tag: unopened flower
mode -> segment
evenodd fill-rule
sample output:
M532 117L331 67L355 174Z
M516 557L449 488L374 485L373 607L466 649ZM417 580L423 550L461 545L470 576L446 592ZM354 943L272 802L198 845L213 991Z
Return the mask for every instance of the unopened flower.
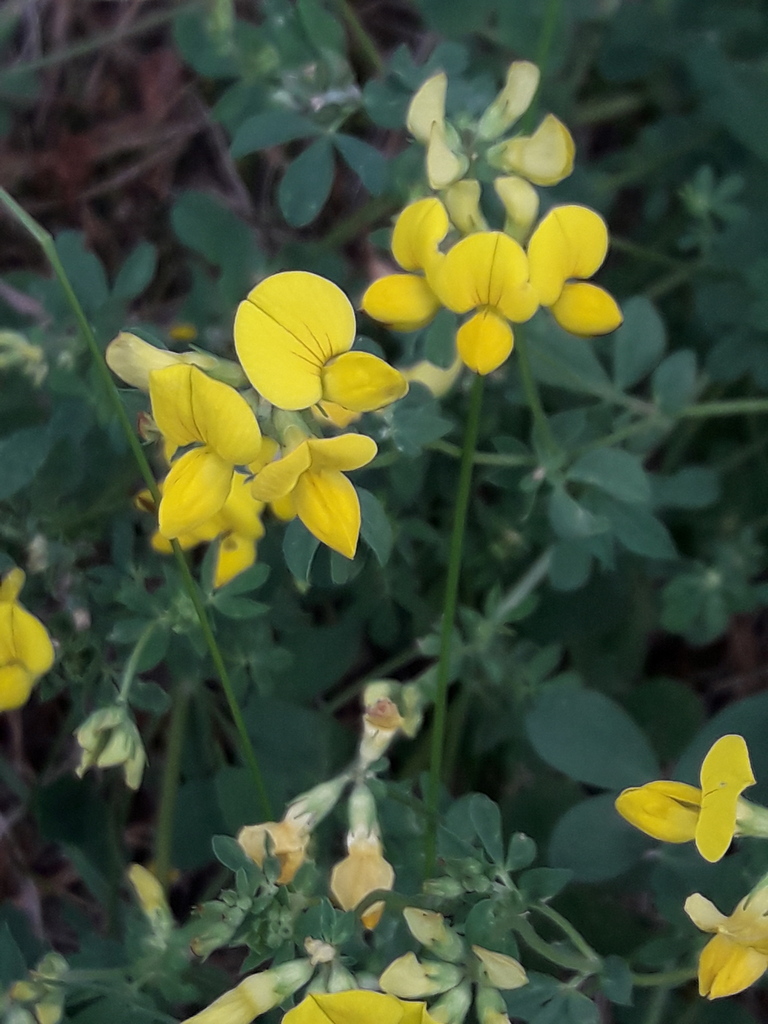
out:
M81 758L75 773L81 778L91 768L122 767L126 785L135 790L140 786L146 761L146 755L139 731L125 704L120 702L96 710L74 733L81 750Z
M480 208L481 188L480 182L475 179L462 179L449 186L443 193L443 200L451 221L461 234L465 235L478 231L487 230L488 226Z
M344 910L352 910L371 893L377 890L391 890L395 879L394 869L383 856L383 846L376 832L366 832L361 829L349 834L347 841L348 855L334 866L331 874L330 885L331 892L338 905ZM384 910L384 902L377 902L366 909L361 919L365 929L374 929L378 923Z
M334 993L312 993L283 1017L283 1024L435 1024L427 1010L425 1003L402 1000L387 994L362 990L351 990Z
M613 331L621 324L623 317L617 303L607 291L585 280L593 275L603 263L608 249L608 233L604 220L594 211L582 205L555 206L542 220L534 231L528 244L528 257L531 285L541 305L548 307L558 324L573 334L589 336Z
M426 80L414 95L409 106L406 122L409 131L427 148L426 163L427 178L431 187L436 190L444 189L461 178L469 167L469 159L463 151L456 131L445 119L445 103L447 88L447 78L444 72L439 72Z
M457 356L449 367L445 368L440 367L427 360L422 360L408 367L402 368L403 374L410 383L419 383L428 389L434 397L440 398L447 393L456 381L461 372L463 365L461 358Z
M465 980L446 992L430 1006L430 1016L440 1024L463 1024L472 1003L472 986L469 981Z
M701 952L699 962L699 992L711 1000L736 994L755 983L768 968L768 889L763 885L741 901L730 916L725 916L707 899L697 892L687 898L684 909L695 925L701 930L715 934Z
M412 951L398 958L387 967L379 979L380 986L385 992L405 998L419 999L443 993L460 983L464 975L463 968L457 965L436 961L419 961Z
M508 69L504 87L480 118L477 131L478 137L485 140L494 139L508 131L528 109L536 93L540 79L540 69L530 61L514 61Z
M528 984L528 977L522 965L513 957L475 945L471 949L480 962L485 983L502 990L516 989Z
M459 961L465 954L464 944L459 936L447 923L443 915L437 912L414 907L408 907L403 910L403 915L410 932L418 942L441 959L453 962Z
M364 412L379 409L401 398L407 392L407 383L399 372L383 360L367 352L351 351L356 329L354 310L344 293L333 283L317 275L301 271L290 271L270 276L256 286L238 308L234 328L237 353L247 376L257 391L268 401L280 409L292 411L306 409L322 401L337 403L349 411Z
M249 857L261 867L269 854L277 859L281 869L277 880L278 884L286 884L293 880L294 876L305 860L311 833L303 820L284 820L277 822L269 822L243 827L237 835L237 841Z
M147 392L149 391L149 375L153 371L181 364L197 366L216 379L233 386L241 386L246 383L242 370L236 363L203 351L192 351L179 353L160 348L145 341L133 333L121 331L108 345L105 354L106 361L111 370L126 383ZM189 337L177 335L171 328L171 336L178 340L192 340L196 332Z
M525 240L538 214L539 208L539 197L535 188L524 179L516 175L495 178L494 183L494 188L504 207L506 215L505 232L520 242Z
M572 173L575 153L575 147L572 137L564 124L552 114L547 114L535 132L529 136L520 135L494 146L487 155L491 165L509 173L516 174L534 184L545 186L556 184Z
M708 752L702 764L700 776L701 788L677 782L663 780L624 790L616 800L616 808L621 815L642 831L665 842L679 843L694 840L701 855L711 863L720 860L726 852L735 834L768 835L766 812L742 799L742 791L755 783L745 741L742 736L730 734L719 738Z
M186 1020L182 1024L248 1024L258 1016L277 1006L308 981L315 969L308 959L288 961L265 971L248 976L234 988L226 992L207 1007Z
M54 660L54 649L48 633L42 623L19 603L18 596L25 583L25 573L17 568L9 571L0 582L0 711L16 709L26 703L37 680L52 667Z

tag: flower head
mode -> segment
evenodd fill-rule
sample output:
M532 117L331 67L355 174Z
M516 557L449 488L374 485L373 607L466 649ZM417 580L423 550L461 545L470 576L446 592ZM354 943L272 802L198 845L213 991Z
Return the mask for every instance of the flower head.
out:
M742 991L758 980L768 967L768 889L763 885L742 900L730 916L725 916L707 899L698 893L688 896L684 909L698 929L715 934L701 952L699 963L699 992L711 1000L732 995Z
M701 855L711 863L720 860L726 852L734 835L754 829L748 827L755 816L750 805L741 798L742 791L755 783L745 742L742 736L730 734L722 737L713 744L702 763L700 777L701 789L678 782L655 781L640 787L624 790L615 801L618 812L632 824L649 835L667 842L678 843L694 840Z
M0 711L16 709L26 703L36 681L52 667L54 659L54 649L50 638L43 624L16 600L25 583L25 573L19 569L12 569L4 576L0 585Z
M236 350L246 374L257 391L269 402L281 409L292 411L307 409L323 400L333 402L353 412L373 411L390 404L407 393L407 383L400 373L383 360L367 352L351 352L356 330L354 310L343 292L331 282L317 275L301 271L290 271L269 276L252 290L238 308L234 328Z
M147 757L139 731L125 704L118 702L94 711L74 733L82 753L76 773L80 778L92 767L106 768L120 766L123 770L126 785L133 790L138 789L141 783Z
M334 993L312 993L283 1017L283 1024L377 1024L434 1024L424 1003L403 1000L387 994L362 990L352 990Z
M336 902L343 910L352 910L371 893L381 889L390 890L394 883L395 873L391 865L383 856L383 847L377 832L359 829L349 834L347 841L348 855L334 866L331 875L330 888ZM362 922L365 928L372 929L378 924L384 909L383 902L376 902L362 914Z
M585 281L597 271L604 261L608 247L608 233L604 220L594 211L581 205L556 206L539 223L527 245L531 285L541 305L549 307L555 319L565 330L578 335L591 335L608 333L620 325L623 318L617 303L604 289Z

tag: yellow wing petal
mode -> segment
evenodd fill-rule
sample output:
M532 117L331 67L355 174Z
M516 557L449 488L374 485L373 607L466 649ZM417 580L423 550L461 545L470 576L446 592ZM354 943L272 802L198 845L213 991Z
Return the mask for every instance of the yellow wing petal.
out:
M709 941L700 955L699 968L699 990L701 995L714 999L737 994L756 982L762 975L768 966L768 957L751 948L740 945L725 935L716 935Z
M249 567L253 565L256 559L256 545L254 539L235 533L229 533L222 537L219 544L216 560L214 576L214 588L223 586Z
M551 306L558 298L566 280L572 278L587 279L603 264L608 246L608 233L604 220L594 211L581 205L557 206L545 216L535 230L528 245L531 284L537 292L542 305Z
M343 292L331 282L317 275L301 271L290 271L268 277L253 289L237 311L234 329L236 350L244 371L257 391L271 403L284 410L300 410L315 404L322 396L320 376L322 367L333 357L349 350L354 339L355 329L354 310Z
M165 439L175 447L183 447L197 441L203 441L196 423L192 405L192 372L201 372L189 365L177 364L161 369L154 370L149 373L149 390L153 417Z
M294 449L263 468L254 479L252 487L253 496L257 499L264 502L273 502L284 497L292 492L301 476L311 465L312 458L308 442L302 442Z
M309 439L308 443L311 453L312 467L313 471L326 470L334 470L346 472L361 468L369 463L377 453L376 441L366 435L350 433L331 438Z
M368 412L383 408L403 397L408 392L408 383L399 371L375 355L364 352L349 352L336 357L325 366L322 373L323 398L353 411Z
M405 207L396 220L392 238L392 252L399 265L406 271L424 270L448 232L450 227L447 211L438 198L432 197L416 201Z
M427 325L433 318L442 305L425 278L410 274L395 274L383 277L372 283L363 295L361 307L372 318L388 325L397 331L408 331L417 330Z
M17 709L27 702L35 679L32 674L20 665L14 664L0 667L0 712Z
M174 462L164 484L159 511L159 532L169 540L196 529L221 510L229 493L233 472L232 467L206 448L196 448L186 453Z
M394 997L379 993L361 990L352 990L336 993L312 993L283 1017L283 1024L363 1024L363 1022L375 1022L375 1024L401 1024L403 1012L400 1002Z
M679 843L694 840L701 801L701 791L697 788L676 782L656 781L643 786L624 790L615 801L617 812L638 829L655 838L666 842Z
M730 845L736 826L736 805L742 791L755 783L747 747L743 737L736 735L727 735L720 738L712 747L703 761L701 771L702 805L696 832L696 847L706 860L713 862L721 859Z
M478 313L461 326L457 334L457 349L462 360L469 368L482 375L488 374L499 367L508 357L512 350L514 341L513 333L507 322L488 309Z
M616 329L623 322L623 316L618 305L611 295L603 289L591 283L583 282L565 283L560 296L551 307L552 314L557 323L572 334L583 336L592 336L606 334Z
M360 530L361 516L359 500L353 484L340 472L335 470L312 471L302 474L293 492L298 517L310 532L322 542L346 557L352 559L356 551Z

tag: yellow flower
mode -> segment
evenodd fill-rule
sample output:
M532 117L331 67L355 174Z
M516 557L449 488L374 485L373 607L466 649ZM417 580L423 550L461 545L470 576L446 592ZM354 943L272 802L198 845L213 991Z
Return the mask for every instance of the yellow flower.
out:
M511 174L515 174L537 185L547 186L556 184L572 173L575 153L575 146L569 131L563 123L552 114L547 114L535 132L529 136L521 135L494 146L488 153L488 159L491 165Z
M252 409L241 395L231 387L210 378L194 366L176 365L150 373L150 394L153 416L166 441L177 448L194 446L175 459L165 480L159 512L159 531L166 539L174 539L199 527L222 509L230 492L236 466L249 464L258 457L262 442L260 430Z
M485 140L496 138L511 128L529 107L538 88L540 77L540 71L536 65L527 61L515 61L508 68L505 86L481 116L477 131L478 137Z
M435 290L444 306L458 313L476 312L459 329L457 336L458 353L465 364L477 373L487 374L499 367L509 357L515 339L509 322L525 322L532 316L538 307L537 294L528 282L528 262L521 246L509 236L499 232L480 232L467 236L452 247L441 262L433 277Z
M200 1012L185 1020L182 1024L248 1024L258 1016L275 1007L309 980L315 968L308 959L289 961L271 969L248 976L234 988L226 992Z
M722 915L711 902L698 893L688 896L684 909L698 929L715 934L701 952L699 963L699 992L711 1000L738 993L755 983L768 967L768 890L764 886L754 891L740 902L730 916Z
M699 788L677 782L655 781L641 787L625 789L616 800L616 808L623 817L642 831L666 842L679 843L694 840L701 855L710 862L718 861L726 852L734 835L749 832L760 835L759 826L760 810L741 799L741 793L755 782L745 741L740 735L726 735L716 741L702 763Z
M409 106L406 122L409 131L427 148L426 163L427 177L431 188L437 190L446 188L463 176L469 165L468 157L461 150L460 141L455 129L445 121L445 103L447 88L447 77L443 71L428 78L414 95Z
M381 841L375 831L367 832L361 829L349 834L347 841L348 855L334 866L331 874L330 889L338 905L344 910L354 910L363 899L376 890L391 890L394 883L395 873L392 867L383 856ZM365 929L374 929L378 923L384 910L383 902L376 902L363 913L361 920Z
M427 1010L425 1003L402 1000L391 995L361 990L351 990L332 994L315 993L308 995L302 1002L283 1017L283 1024L375 1024L434 1024Z
M583 280L592 276L603 263L608 249L608 233L604 220L594 211L584 206L572 205L555 207L539 223L528 244L528 258L530 269L530 281L541 305L549 307L555 319L565 330L578 335L603 334L615 330L624 318L615 300L604 289Z
M269 853L280 861L281 871L276 881L283 885L292 881L299 868L304 862L310 838L310 831L306 826L306 822L300 819L284 819L279 822L268 822L242 828L238 834L237 841L249 857L261 867ZM271 851L267 849L267 839L271 840Z
M17 568L11 570L4 576L0 585L0 711L13 710L25 704L36 681L52 667L54 659L54 650L50 637L42 623L19 603L17 599L25 581L25 573Z
M278 408L291 411L307 409L324 399L356 412L372 411L393 403L407 392L407 383L399 372L381 359L367 352L351 352L356 328L354 311L346 296L336 285L316 275L300 270L271 275L254 288L238 308L234 328L236 351L248 378L263 397Z
M428 279L429 274L443 258L438 247L448 233L450 225L446 209L437 198L427 198L408 204L398 216L392 235L392 251L397 264L409 273L387 275L372 283L362 297L361 308L373 318L387 324L396 330L407 331L419 329L431 321L441 305Z
M354 557L360 532L361 516L359 500L353 484L342 474L366 465L377 453L376 443L365 435L346 434L322 439L306 437L279 459L266 466L253 481L253 494L259 500L272 503L291 496L296 513L308 530L322 542L350 559Z

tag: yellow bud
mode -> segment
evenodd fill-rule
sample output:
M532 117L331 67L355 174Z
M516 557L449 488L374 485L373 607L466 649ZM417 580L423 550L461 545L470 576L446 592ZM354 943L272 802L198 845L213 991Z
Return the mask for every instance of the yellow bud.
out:
M438 1024L462 1024L468 1012L472 1002L472 988L469 982L464 981L449 991L429 1007L429 1016Z
M403 915L411 934L423 945L442 959L456 962L462 958L464 951L464 946L461 939L447 924L444 917L440 913L429 911L414 907L404 908Z
M451 144L445 125L436 122L432 126L427 147L426 170L429 183L431 188L437 191L444 189L462 177L469 167L469 160L465 153L459 151L458 142Z
M461 982L463 977L463 969L455 965L434 961L419 961L412 951L398 958L387 967L379 979L380 986L384 992L406 999L420 999L439 994L453 988Z
M448 368L439 367L427 360L422 360L411 366L402 369L403 376L411 383L419 383L428 389L434 397L438 398L444 395L450 390L460 374L464 364L458 355ZM408 736L412 735L409 731Z
M334 866L331 874L330 887L334 899L343 910L352 910L371 893L377 890L392 890L395 874L391 865L383 856L382 842L375 833L362 831L350 834L347 841L348 855ZM384 902L376 902L364 912L361 919L364 927L369 930L376 927L384 910Z
M248 856L261 867L268 854L277 858L281 868L277 881L281 885L291 881L305 859L310 833L301 822L283 820L279 822L268 822L242 828L236 837L238 842ZM268 840L270 847L268 852Z
M140 786L146 761L146 755L138 729L124 704L118 703L95 711L74 733L82 752L76 774L81 777L92 767L106 768L121 765L127 787L135 790Z
M569 175L573 169L575 146L569 131L554 115L548 114L534 133L529 136L520 136L494 146L488 153L488 163L505 171L517 174L538 185L554 185Z
M487 230L488 225L480 209L481 183L475 179L465 179L452 183L445 191L442 197L450 218L455 227L464 235L479 231Z
M166 918L170 922L170 912L163 888L159 881L154 874L139 864L134 863L127 869L127 876L143 912L152 921L161 918Z
M475 1009L479 1024L509 1024L509 1018L506 1011L506 1006L502 997L497 989L484 985L479 985L475 1001Z
M238 364L199 350L181 353L176 353L159 348L128 332L120 332L107 347L105 357L109 368L127 384L148 392L150 372L183 363L197 366L210 376L233 386L243 386L247 381Z
M308 960L293 960L266 971L248 976L234 988L226 992L203 1010L186 1020L183 1024L249 1024L256 1017L279 1005L285 998L307 982L315 969Z
M432 76L423 83L414 95L408 109L406 123L409 132L424 145L428 145L431 135L432 125L436 123L440 125L444 124L445 108L445 102L447 87L447 77L443 71Z
M481 970L487 983L496 988L509 990L518 988L528 983L528 977L522 965L513 957L473 945L472 950L481 963Z
M508 70L505 86L483 114L478 125L478 137L484 140L495 139L509 129L529 107L537 90L541 74L537 66L527 61L516 61L511 64Z
M522 242L526 239L538 214L539 206L539 198L536 190L527 180L515 175L495 179L494 188L505 209L506 217L505 231L517 240Z

